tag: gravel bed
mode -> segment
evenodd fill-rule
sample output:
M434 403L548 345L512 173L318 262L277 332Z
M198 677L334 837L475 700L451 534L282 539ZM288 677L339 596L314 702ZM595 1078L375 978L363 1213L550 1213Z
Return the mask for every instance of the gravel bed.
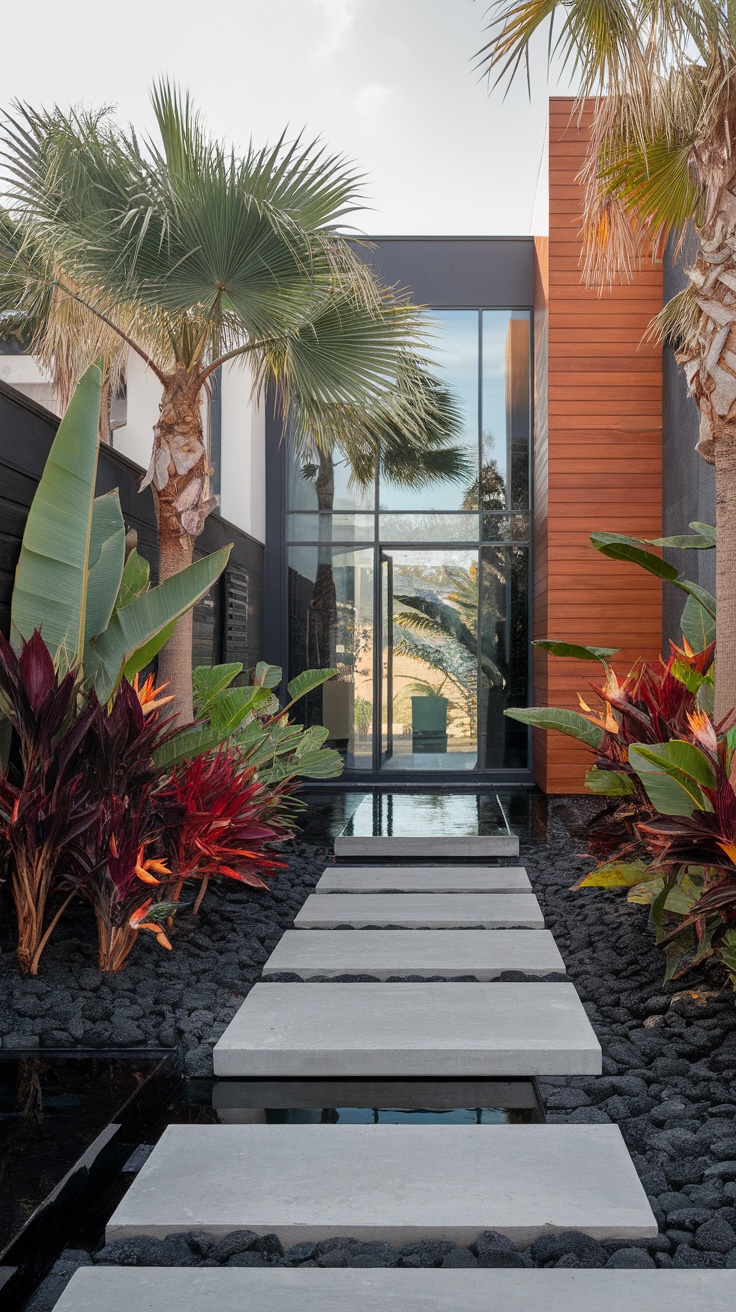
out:
M603 1076L541 1081L540 1087L550 1123L619 1123L658 1220L660 1234L652 1240L601 1243L577 1232L542 1237L523 1251L501 1236L488 1231L467 1249L439 1241L420 1242L397 1251L385 1243L336 1238L283 1250L277 1238L244 1231L220 1240L201 1234L122 1241L93 1253L67 1252L29 1305L29 1312L48 1312L74 1267L92 1262L131 1265L506 1266L736 1268L736 1008L732 992L717 969L707 967L684 983L662 985L664 955L654 946L644 909L628 905L620 891L572 890L570 886L589 866L582 857L586 822L599 806L592 800L550 799L545 834L523 841L520 862L527 868L536 894L603 1048ZM258 901L235 887L208 899L192 932L191 951L178 950L162 961L154 945L117 979L106 980L89 966L90 946L69 923L51 951L40 981L22 981L4 965L0 977L0 995L14 1010L5 1031L5 1045L17 1044L20 1033L38 1036L43 1044L79 1042L184 1043L190 1073L210 1074L210 1047L257 976L259 967L295 914L329 858L328 846L297 844L288 869Z
M20 978L15 962L11 914L6 903L2 910L0 968L0 1039L3 1049L90 1047L181 1047L187 1076L212 1076L212 1048L252 986L260 977L262 966L294 918L332 856L331 841L309 842L302 839L288 845L288 868L278 872L266 890L253 890L228 879L210 887L197 917L184 911L177 915L172 952L164 951L148 933L141 934L127 965L119 974L103 974L98 970L96 928L90 908L72 905L62 918L43 955L37 978Z

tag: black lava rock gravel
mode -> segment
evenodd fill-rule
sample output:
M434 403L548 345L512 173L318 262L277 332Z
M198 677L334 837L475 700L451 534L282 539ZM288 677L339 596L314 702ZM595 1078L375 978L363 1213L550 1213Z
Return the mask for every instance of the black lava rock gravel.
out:
M212 1076L212 1048L261 972L263 965L332 857L330 841L316 843L300 840L288 846L288 868L278 872L266 890L254 890L227 879L211 885L196 918L184 909L177 917L171 953L159 947L151 934L142 933L123 971L113 975L98 971L95 921L88 907L71 905L62 918L43 955L37 978L20 978L15 961L9 907L4 907L0 964L0 1040L4 1049L96 1047L103 1048L182 1047L187 1076Z

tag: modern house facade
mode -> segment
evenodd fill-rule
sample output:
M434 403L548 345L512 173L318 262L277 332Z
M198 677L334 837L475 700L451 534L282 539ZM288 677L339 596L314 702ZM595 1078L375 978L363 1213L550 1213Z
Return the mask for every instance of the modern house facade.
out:
M532 635L621 648L616 667L624 671L639 655L654 660L676 627L680 609L653 578L594 554L587 539L597 529L653 538L714 517L713 473L694 452L698 419L670 352L644 341L648 324L683 274L667 260L603 294L580 285L581 167L588 128L564 98L550 102L548 231L536 237L376 238L364 254L388 283L399 285L430 310L436 330L435 363L460 402L467 476L415 490L376 476L370 486L356 487L342 458L304 459L283 439L276 415L253 400L247 370L226 366L207 402L205 417L223 533L230 527L263 564L262 654L293 676L309 666L332 665L339 672L307 709L345 756L345 783L536 783L550 793L580 792L589 757L571 739L532 734L502 714L508 705L549 704L576 707L586 669L531 648ZM125 394L112 404L112 446L119 459L147 465L159 387L137 360L130 360ZM10 343L0 357L0 380L53 410L53 394L32 361ZM712 553L693 553L689 574L708 587ZM8 433L0 435L0 468L6 460ZM227 658L239 659L234 629ZM244 659L254 651L252 625Z

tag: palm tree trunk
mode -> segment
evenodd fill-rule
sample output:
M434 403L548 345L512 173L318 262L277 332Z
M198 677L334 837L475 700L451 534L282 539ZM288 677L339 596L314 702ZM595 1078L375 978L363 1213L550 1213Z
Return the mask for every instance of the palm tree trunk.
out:
M722 432L715 444L717 549L716 554L717 638L717 658L715 700L715 718L718 722L736 707L736 432Z
M201 409L202 382L198 372L190 373L180 364L176 372L167 378L164 387L159 420L154 430L154 443L151 464L141 487L151 484L156 501L159 541L159 582L165 581L192 562L195 542L202 530L207 516L217 503L217 498L210 496L210 470L207 459ZM179 620L173 634L160 653L158 667L159 681L167 681L175 702L171 705L181 725L193 720L192 683L192 643L193 621L191 611Z
M320 513L318 559L314 588L309 610L308 651L308 663L310 668L328 668L334 666L336 651L337 602L332 555L332 529L330 515L334 507L334 469L332 455L320 451L316 488L318 508Z

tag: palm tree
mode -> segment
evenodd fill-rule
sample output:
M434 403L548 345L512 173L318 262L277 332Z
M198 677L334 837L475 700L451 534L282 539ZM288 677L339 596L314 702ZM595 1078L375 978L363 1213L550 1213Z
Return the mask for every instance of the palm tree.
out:
M188 564L208 513L214 508L201 407L213 375L226 360L249 361L257 392L274 383L289 430L324 449L342 412L361 412L373 425L372 441L391 443L397 425L405 448L422 450L432 415L424 379L427 322L398 292L383 286L338 226L360 202L361 180L345 161L301 140L240 154L210 137L187 97L162 81L151 95L159 137L143 141L114 122L107 111L45 111L18 104L5 124L0 152L6 207L0 214L0 310L30 333L32 352L50 368L62 404L89 361L102 356L112 386L130 351L140 356L162 385L161 405L144 486L151 486L158 510L160 578L167 578ZM160 657L160 675L171 683L181 719L191 719L191 615L181 621Z
M646 258L660 258L669 237L679 241L692 224L698 249L688 273L689 285L665 307L654 326L660 336L674 345L700 413L699 455L715 466L718 545L716 576L719 639L715 713L719 720L736 706L736 9L706 0L569 0L499 0L480 61L501 81L512 79L528 62L529 43L538 29L556 18L561 26L550 50L571 66L579 82L581 100L594 96L592 136L585 170L584 247L586 277L593 282L626 276Z

